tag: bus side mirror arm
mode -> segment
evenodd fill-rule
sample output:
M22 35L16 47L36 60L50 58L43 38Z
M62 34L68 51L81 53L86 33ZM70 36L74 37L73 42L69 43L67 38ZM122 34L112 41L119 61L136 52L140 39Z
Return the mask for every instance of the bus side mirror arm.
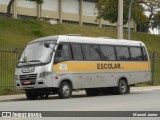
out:
M52 52L55 52L55 49L49 46L51 45L47 42L45 42L44 45L44 47L49 48L50 48L54 51Z

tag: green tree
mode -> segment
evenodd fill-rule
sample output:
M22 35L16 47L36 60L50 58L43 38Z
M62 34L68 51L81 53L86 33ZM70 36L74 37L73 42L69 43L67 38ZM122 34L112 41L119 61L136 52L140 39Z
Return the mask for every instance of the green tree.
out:
M147 30L148 29L154 26L152 26L152 21L154 24L154 20L156 20L155 17L157 18L157 13L160 7L160 0L141 0L141 2L144 6L145 12L149 13L148 14L147 16L148 16L146 24L144 24L144 28L145 26Z
M156 28L160 29L160 11L158 11L154 16L152 19L153 21L151 24L152 28Z
M10 0L7 6L7 15L5 16L10 17L11 17L11 8L13 4L15 1L16 0ZM33 1L39 3L37 4L41 4L45 1L41 0L27 0L29 1Z
M112 23L116 23L118 20L118 0L98 0L96 6L98 10L98 18L103 18L103 19L108 21ZM147 18L145 14L144 13L144 9L142 5L139 0L137 0L133 2L132 9L132 19L138 24L142 24L146 22ZM124 0L124 4L123 19L124 20L123 22L125 25L128 21L128 14L129 4L129 0Z

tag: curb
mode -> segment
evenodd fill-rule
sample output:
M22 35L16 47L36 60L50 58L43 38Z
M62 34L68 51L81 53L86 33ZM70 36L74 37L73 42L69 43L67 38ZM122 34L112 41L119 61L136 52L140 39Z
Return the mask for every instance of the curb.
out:
M15 101L19 101L28 100L25 98L16 98L12 99L0 99L0 102L6 102Z
M159 91L160 89L160 88L151 89L153 88L149 89L145 89L141 90L130 90L133 92L137 92L150 91Z
M5 102L14 101L18 101L27 100L25 96L25 94L21 94L17 95L8 95L0 96L0 102Z

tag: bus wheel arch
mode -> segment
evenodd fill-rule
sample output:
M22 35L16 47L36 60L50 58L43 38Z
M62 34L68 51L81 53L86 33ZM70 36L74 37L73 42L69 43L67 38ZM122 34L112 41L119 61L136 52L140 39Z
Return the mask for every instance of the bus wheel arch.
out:
M126 94L130 93L130 86L128 85L128 81L126 77L121 77L118 81L117 87L115 89L116 94L121 94L119 95Z
M71 81L66 79L67 80L62 80L59 85L58 92L59 97L62 99L63 99L71 97L72 93L73 86Z

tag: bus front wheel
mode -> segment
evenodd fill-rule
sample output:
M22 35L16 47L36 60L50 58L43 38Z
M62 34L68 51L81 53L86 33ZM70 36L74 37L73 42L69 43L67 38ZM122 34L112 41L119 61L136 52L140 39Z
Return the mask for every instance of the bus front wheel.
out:
M25 93L26 91L26 96L28 100L34 100L38 99L38 94L34 92L26 90Z
M61 99L67 98L71 97L72 93L72 89L71 85L67 82L62 82L60 85L60 86L58 90L58 94Z

